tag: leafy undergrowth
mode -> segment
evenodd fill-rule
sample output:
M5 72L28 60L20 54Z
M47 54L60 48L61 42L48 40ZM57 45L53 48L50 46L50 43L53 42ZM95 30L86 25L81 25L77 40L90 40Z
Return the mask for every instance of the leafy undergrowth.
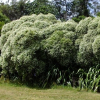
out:
M83 91L78 91L78 89L69 87L62 86L58 86L56 85L49 89L44 89L30 88L26 86L19 85L8 83L0 83L0 100L100 100L100 94L96 93L89 92Z

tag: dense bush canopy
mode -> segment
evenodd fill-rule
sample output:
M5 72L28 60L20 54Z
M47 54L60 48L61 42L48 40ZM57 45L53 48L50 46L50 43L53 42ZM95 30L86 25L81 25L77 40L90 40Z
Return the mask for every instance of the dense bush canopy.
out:
M94 18L92 21L91 19L87 25L87 31L85 35L84 35L79 47L79 49L78 58L79 62L83 63L85 65L91 66L92 65L93 66L95 64L99 64L99 59L100 61L99 54L100 50L98 49L100 48L99 43L100 31L99 27L100 29L99 21L100 23L100 17L98 17Z
M86 18L78 23L72 20L70 20L66 22L62 22L56 19L54 15L50 14L45 15L43 14L36 15L34 14L30 16L24 16L17 20L11 22L3 26L0 39L0 49L1 47L0 65L2 68L2 73L7 77L14 79L18 79L24 82L42 84L46 82L53 81L59 79L59 82L63 82L68 81L69 74L76 70L78 70L80 66L83 67L96 65L100 63L100 49L99 51L100 45L100 23L100 18L98 17L97 17L93 19L90 17ZM61 79L64 78L64 80Z
M45 74L51 69L49 68L51 65L51 68L56 64L57 61L58 64L56 65L60 65L63 67L68 67L68 66L71 62L70 60L73 55L75 38L75 27L78 24L71 20L67 22L62 22L55 19L54 15L50 14L46 15L40 14L38 15L24 16L22 17L18 20L12 21L12 22L5 25L4 26L2 30L0 41L1 55L1 63L3 71L2 72L3 74L11 76L17 76L23 81L33 81L35 77L38 77L43 76L44 72ZM54 59L55 59L56 62L53 61L49 62L47 61ZM47 57L48 55L48 59Z

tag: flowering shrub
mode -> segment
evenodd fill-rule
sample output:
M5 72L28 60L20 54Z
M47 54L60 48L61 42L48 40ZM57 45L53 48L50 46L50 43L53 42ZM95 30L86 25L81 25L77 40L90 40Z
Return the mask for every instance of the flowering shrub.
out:
M86 34L88 30L88 26L89 22L93 19L90 17L89 17L85 18L85 19L80 21L78 25L76 26L76 30L77 36L79 36L83 34Z
M61 66L69 67L68 66L71 62L72 64L71 60L73 60L75 52L72 51L75 51L74 45L75 39L75 33L71 31L64 30L62 29L63 30L58 30L57 32L57 30L53 32L54 33L50 36L45 41L44 39L44 44L43 45L44 49L48 52L48 54L55 58L57 61L57 63L61 64ZM73 55L73 59L72 57Z
M12 21L12 22L5 25L3 27L0 39L1 57L2 73L5 75L9 75L10 78L18 77L21 80L27 82L32 82L34 83L37 79L37 81L45 79L45 75L43 76L44 72L46 74L50 68L47 68L51 65L51 67L54 63L52 61L52 64L47 62L51 59L56 59L57 62L63 66L67 67L71 62L70 60L73 54L75 38L75 28L77 24L77 23L72 20L71 20L67 22L63 22L56 20L56 19L53 14L42 15L44 14L34 15L34 14L30 16L24 16L22 17L18 20ZM51 58L47 58L48 55Z
M9 78L11 76L19 76L17 77L24 81L28 80L31 81L35 78L33 77L39 77L45 70L45 62L42 60L45 59L41 56L43 56L41 49L41 41L43 40L43 36L41 34L41 29L48 27L53 24L58 22L57 21L56 19L53 15L49 14L47 16L42 14L38 15L24 16L22 17L18 20L12 21L12 22L5 25L3 27L0 39L1 57L2 72L5 75L9 74ZM50 19L49 17L50 15Z
M99 37L100 32L99 31L99 27L100 17L97 17L95 18L88 23L87 28L88 32L87 30L87 34L84 35L82 40L79 46L78 61L86 65L94 66L93 65L93 64L97 64L97 63L99 60L99 51L100 53L99 49L100 45L99 47L99 39L100 35Z
M83 65L81 66L90 66L98 64L100 61L100 34L100 18L98 17L97 17L93 19L89 17L79 22L79 24L72 20L70 20L66 22L62 22L57 20L54 15L50 14L45 15L41 14L37 15L34 14L30 16L24 16L22 17L18 20L13 21L3 26L2 33L1 31L0 44L1 53L0 60L0 65L2 68L2 72L6 77L9 76L9 78L18 79L19 79L24 82L32 83L45 84L46 82L50 83L53 79L55 80L59 79L59 84L61 81L66 82L68 78L70 73L78 69L79 68L74 66L81 64Z

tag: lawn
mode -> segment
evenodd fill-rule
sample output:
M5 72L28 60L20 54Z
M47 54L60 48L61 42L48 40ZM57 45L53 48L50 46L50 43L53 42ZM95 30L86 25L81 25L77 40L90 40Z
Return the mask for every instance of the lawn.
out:
M50 89L40 89L30 88L25 86L21 86L9 84L5 84L4 82L4 84L0 83L0 100L100 100L100 95L99 93L95 93L83 91L78 91L78 89L65 87L59 86L61 87L56 86L58 87L54 87Z

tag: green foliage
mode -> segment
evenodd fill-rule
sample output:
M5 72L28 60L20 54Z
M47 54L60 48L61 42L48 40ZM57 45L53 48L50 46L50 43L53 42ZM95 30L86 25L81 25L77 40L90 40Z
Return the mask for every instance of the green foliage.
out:
M2 28L5 23L4 22L0 22L0 33L2 29Z
M0 22L4 21L2 22L7 23L10 21L6 16L1 13L0 14Z
M89 17L89 6L91 9L91 2L88 1L90 0L73 0L72 2L73 4L72 5L73 13L77 14L77 16L82 16L83 15Z
M0 75L1 73L2 69L1 60L1 56L0 58Z
M36 82L40 84L42 84L48 75L48 73L52 68L54 66L59 69L58 75L64 75L59 73L62 73L62 69L63 70L66 68L67 71L69 65L73 64L72 60L76 58L75 57L71 58L75 53L72 51L75 51L74 47L75 37L75 26L78 24L71 20L67 22L63 22L57 21L53 14L43 15L44 14L34 15L34 14L30 16L25 16L21 17L19 20L12 21L12 22L5 25L4 25L2 30L0 42L1 54L1 58L2 72L5 76L9 76L9 78L13 78L17 77L19 79L24 82L28 82L32 83L32 84ZM54 58L56 62L53 61ZM59 68L62 66L63 66L61 69ZM56 63L57 61L58 63L58 64ZM58 78L59 77L55 78L58 79Z
M1 63L3 71L1 72L5 75L9 75L9 77L18 77L20 80L28 82L28 81L30 82L34 81L33 83L35 82L37 77L39 77L41 79L45 76L41 77L40 76L45 72L46 62L43 60L45 60L45 56L43 51L42 50L41 41L44 39L41 33L41 29L45 28L52 24L57 22L56 18L52 15L51 14L45 15L41 14L39 15L34 15L21 17L19 20L13 21L12 22L5 25L3 27L1 35L0 48L1 46L1 59L2 59ZM39 79L36 80L39 81Z
M88 25L90 22L91 20L92 22L92 18L91 17L87 17L87 18L81 20L76 27L76 35L77 39L75 41L75 46L77 50L77 53L79 51L79 47L82 40L85 34L87 34L88 30Z
M73 41L74 43L73 38L75 38L75 36L74 32L67 32L66 30L66 33L62 31L56 31L47 39L46 40L44 43L45 43L44 48L47 50L48 54L57 59L57 62L61 64L62 66L66 66L67 67L71 61L70 60L72 56L73 55L71 55L74 48L73 45Z
M98 16L100 17L100 12L98 12L97 15Z
M11 20L19 19L20 17L27 14L26 11L26 1L29 1L27 0L19 0L18 2L11 0L13 1L9 4L0 5L0 11L4 14Z
M40 14L41 13L46 14L51 13L55 15L56 15L57 11L55 7L50 1L46 0L41 0L43 1L39 0L33 0L35 1L28 3L30 2L26 3L26 7L25 10L26 8L26 13L29 14L34 14L32 13L36 14Z
M98 65L95 67L93 67L89 68L88 72L86 72L82 69L80 69L78 70L79 78L79 86L80 90L85 89L88 91L89 90L91 90L95 92L99 92L100 90L99 91L100 87L100 69Z
M90 17L88 17L80 21L78 25L76 27L76 32L77 36L79 36L83 34L87 34L88 29L88 25L90 22L91 20L92 22L92 18Z
M76 22L79 22L87 17L83 15L81 16L71 18Z
M5 15L11 20L15 18L14 13L12 7L8 4L3 4L5 5L0 5L0 11Z
M97 36L94 41L92 45L93 49L93 52L98 60L98 62L100 62L99 58L100 54L99 50L100 48L100 36Z
M17 80L17 79L28 84L36 84L42 86L46 86L52 82L56 82L60 84L66 84L71 80L72 80L70 76L72 72L74 72L73 76L77 70L81 67L85 70L89 69L91 66L95 66L100 63L100 49L99 51L100 45L100 22L100 17L97 17L93 19L90 17L84 19L77 23L73 20L69 20L66 22L62 22L57 20L54 15L50 14L45 15L41 14L37 15L35 14L28 16L24 16L17 20L15 20L3 26L1 33L0 41L1 55L0 60L1 58L0 65L3 73L5 77L9 77L11 79ZM86 82L90 77L86 76L85 77L87 77L84 81L84 77L82 76L80 82L84 82L80 85L85 84L85 88L89 88L87 87L90 86L90 83ZM94 69L94 73L97 73L95 67ZM96 88L94 83L93 89ZM91 70L88 73L90 74ZM98 84L100 83L95 83Z
M61 23L62 22L55 23L57 24L52 25L48 28L49 32L49 34L47 34L46 30L44 34L47 38L43 41L43 47L44 49L51 58L51 60L55 66L56 67L52 67L52 70L49 71L49 77L52 77L52 79L57 79L57 83L66 83L67 79L68 81L68 76L67 76L71 71L71 69L75 63L76 53L75 47L74 45L76 37L75 32L75 26L78 24L72 20L69 20L69 21Z
M89 23L87 20L87 26L85 22L83 25L86 25L86 29L84 28L83 32L81 29L82 33L88 33L84 35L82 40L79 46L78 61L83 64L84 67L84 65L91 66L95 65L96 66L99 62L99 56L98 57L96 52L98 52L99 55L99 42L97 44L97 42L99 39L100 30L99 29L100 25L99 27L99 22L100 18L98 17L94 18L94 19L89 21ZM84 22L86 20L85 18Z
M1 34L1 30L4 24L9 22L10 20L4 15L0 12L0 36Z
M41 0L43 1L39 0L35 0L32 2L31 2L28 0L20 0L18 1L13 1L15 2L12 1L10 5L8 4L0 5L0 11L7 16L10 20L14 20L18 19L23 16L25 15L38 14L42 13L45 14L51 13L55 15L56 15L57 11L55 7L50 1L46 0Z

